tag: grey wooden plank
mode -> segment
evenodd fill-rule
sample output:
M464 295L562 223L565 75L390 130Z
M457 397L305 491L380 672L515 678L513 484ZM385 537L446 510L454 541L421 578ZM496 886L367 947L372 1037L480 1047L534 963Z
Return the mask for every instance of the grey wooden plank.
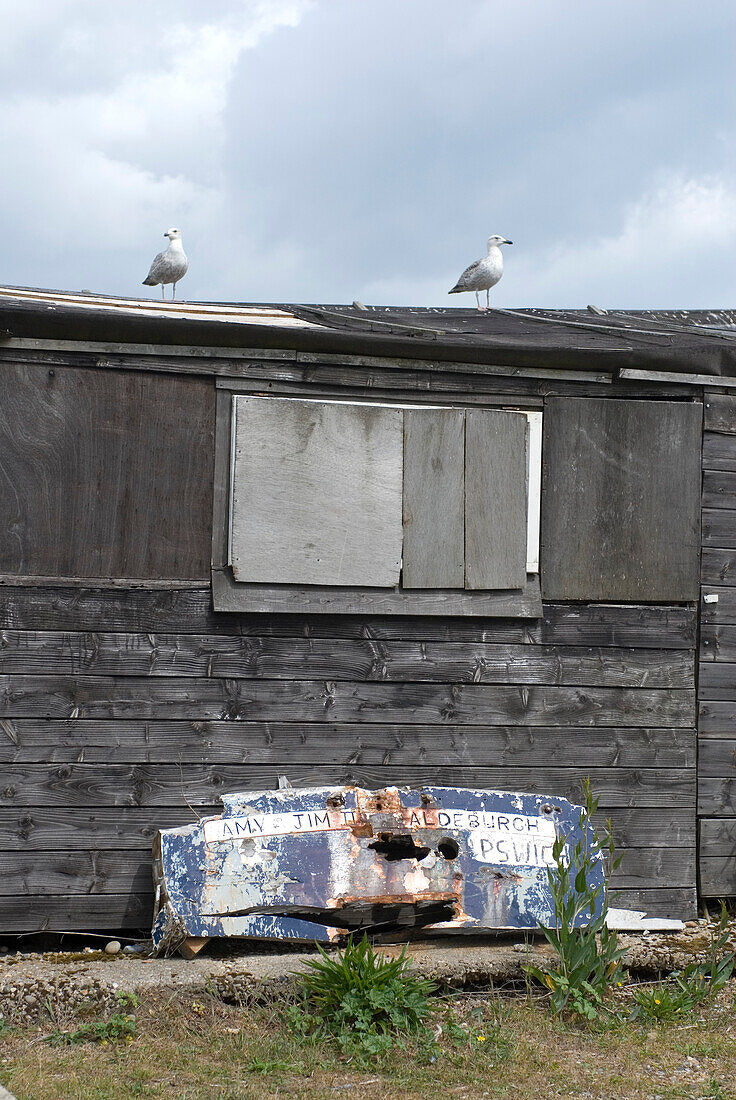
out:
M214 448L214 465L212 515L212 537L211 560L213 566L223 567L228 563L230 552L230 506L232 459L232 428L233 404L231 396L218 390L216 400L216 422Z
M736 437L731 435L718 432L705 431L703 435L702 460L703 470L736 470Z
M679 383L683 386L705 387L713 384L713 375L696 373L689 373L674 371L659 371L625 367L618 371L618 378L625 380L643 381L647 380L655 382ZM728 387L736 384L736 380L725 377L719 380L719 384Z
M547 384L529 379L510 378L500 381L497 376L467 375L438 372L429 373L410 369L409 360L403 369L390 364L383 369L345 368L338 365L303 364L274 370L273 364L250 363L247 374L242 379L216 377L215 387L225 392L255 395L264 391L264 382L269 393L281 396L306 397L330 397L340 400L377 400L391 402L401 401L403 406L426 405L433 401L441 401L442 405L497 407L516 402L522 397L525 408L542 408L544 400L540 393L547 388Z
M621 849L619 853L622 857L621 866L611 875L610 884L612 889L648 888L656 884L659 887L692 887L696 880L696 851L694 845L686 847Z
M702 538L704 547L715 547L723 549L734 549L736 542L736 511L718 508L704 508L702 515Z
M733 872L736 876L736 817L730 818L710 818L704 817L699 820L699 851L700 857L730 857L734 862Z
M731 818L736 817L736 779L728 777L710 777L701 775L698 779L698 817L720 817Z
M0 852L0 898L10 895L58 894L67 891L71 894L119 894L127 892L146 896L152 889L152 862L150 852L115 850L63 851L55 845L48 851L35 851L31 854L25 851Z
M76 806L38 806L18 808L0 807L0 851L43 851L55 849L74 850L80 849L143 851L150 857L151 845L157 829L178 827L195 821L197 816L187 805L174 806L121 806L90 809ZM694 802L690 807L619 807L599 811L594 820L603 828L607 818L611 819L614 839L618 849L694 848L695 844ZM222 809L214 804L197 806L197 813L206 816ZM725 848L710 846L709 854L718 854ZM712 825L729 825L729 820L707 822Z
M122 894L73 894L68 892L58 895L43 893L30 898L24 894L4 897L2 903L3 928L6 934L46 931L71 931L122 932L150 934L153 915L153 892L133 893L127 891Z
M707 856L700 854L698 860L700 895L705 898L726 898L736 896L736 859L734 855L714 856Z
M237 635L240 631L240 622L236 616L213 612L210 588L205 586L194 590L133 590L124 592L93 587L81 588L0 588L0 629L9 628L86 631L102 628L123 631L168 631L183 635L192 633Z
M0 676L0 718L136 718L313 721L391 721L402 723L621 726L675 728L695 725L695 692L684 689L665 689L466 684L253 680L184 678Z
M717 508L736 509L736 471L703 470L703 488L702 503L705 508Z
M233 573L237 581L264 584L330 585L392 587L399 583L402 537L402 411L395 408L269 398L236 397L231 527Z
M729 663L720 659L716 661L705 660L700 664L699 693L700 698L710 700L736 700L736 664Z
M620 728L615 727L471 726L402 725L385 723L204 721L66 720L0 719L0 763L70 762L165 763L181 760L190 763L269 763L283 770L294 764L426 765L513 765L657 767L695 767L696 736L694 729Z
M710 700L704 700L699 703L698 732L700 738L707 738L736 737L736 701Z
M539 640L560 646L580 644L610 646L655 647L666 643L667 647L692 649L695 645L696 635L697 611L695 607L660 607L649 605L558 604L545 602Z
M732 584L736 585L736 549L704 547L701 554L701 586Z
M152 843L158 828L174 828L197 821L197 815L188 806L170 807L157 807L154 813L150 807L122 806L87 809L76 806L36 806L17 809L0 808L0 851L98 850L143 851L150 860ZM198 812L204 816L220 812L223 807L213 804L209 807L198 807ZM632 810L626 813L639 814L660 812ZM632 828L622 835L629 837ZM639 833L635 830L632 835L638 837Z
M464 410L404 410L403 536L402 586L407 589L464 588L464 446L465 415Z
M526 494L528 421L522 414L470 409L466 412L465 437L465 586L470 589L495 589L522 588L526 582L527 536Z
M731 434L736 434L736 396L724 394L706 393L704 403L704 429L710 432L719 432Z
M3 766L3 788L0 792L0 807L34 807L91 808L108 806L193 807L209 806L227 792L268 789L277 785L277 767L258 765L96 764L9 765ZM365 766L351 764L346 766L309 765L293 766L288 775L294 786L353 784L370 788L396 784L444 785L559 795L579 803L584 779L589 778L603 810L619 807L663 807L691 810L695 799L695 770L679 768L573 768L501 766Z
M736 586L711 584L702 586L702 595L717 595L719 599L715 602L701 602L701 623L720 625L725 624L736 624Z
M545 394L584 396L679 398L686 392L681 385L645 382L615 382L608 373L602 376L582 371L531 369L522 372L516 367L443 361L432 362L405 358L312 354L276 349L214 349L230 354L201 356L202 349L192 348L192 356L174 354L186 351L187 345L176 346L156 347L147 353L135 353L135 345L119 344L104 354L95 353L83 341L73 350L60 349L63 342L48 348L34 348L40 341L24 341L25 346L11 340L0 345L0 360L54 367L94 367L108 371L123 370L210 376L227 388L237 388L242 379L265 382L264 389L282 393L281 387L317 385L363 397L372 386L394 387L405 390L433 390L438 379L450 386L454 380L459 391L480 391L493 387L506 398Z
M607 811L600 811L594 817L595 824L601 827L610 819L614 841L618 849L630 848L668 848L672 846L695 849L696 843L696 824L695 805L684 808L618 808Z
M715 661L736 662L736 625L722 625L711 623L703 623L701 630L701 637L699 655L699 662L711 662Z
M700 778L736 778L736 736L728 738L700 739L698 749L698 774Z
M3 630L0 639L0 674L208 677L212 678L369 680L525 684L564 684L578 686L664 687L693 688L694 664L692 653L682 650L642 650L618 647L559 647L548 645L513 645L488 642L446 642L344 638L196 635Z
M545 599L679 601L697 598L700 539L700 460L702 405L688 402L569 399L553 398L545 405L542 528L542 590Z
M36 577L160 580L206 580L209 569L208 526L211 514L214 389L206 380L77 369L54 370L6 363L0 373L0 481L7 489L0 493L0 574Z
M542 612L538 575L527 575L526 586L517 590L480 591L440 590L411 590L367 588L341 588L334 586L318 586L237 584L229 570L212 569L213 604L216 610L252 614L270 613L307 614L389 615L464 616L539 618Z
M129 591L124 593L98 589L42 588L43 589L0 589L0 629L144 632L215 635L264 635L294 637L362 637L378 640L399 639L476 641L585 646L623 646L641 648L691 649L695 644L696 608L686 606L571 604L546 603L539 621L499 618L480 621L471 618L406 616L244 615L213 613L209 588L180 592Z
M658 888L631 889L613 890L608 898L611 905L638 911L643 911L650 916L656 916L684 920L694 919L698 916L697 892L694 884L690 886Z
M556 380L597 382L610 386L612 377L610 371L589 371L480 362L382 356L319 351L261 348L249 348L185 345L164 345L72 340L49 340L12 337L5 345L6 353L16 356L26 351L43 353L46 359L57 353L60 357L83 353L131 361L137 356L148 369L159 370L192 369L203 374L220 374L229 370L235 373L251 359L280 362L293 360L309 365L324 364L375 369L401 367L411 364L417 370L508 376L511 380L522 377Z

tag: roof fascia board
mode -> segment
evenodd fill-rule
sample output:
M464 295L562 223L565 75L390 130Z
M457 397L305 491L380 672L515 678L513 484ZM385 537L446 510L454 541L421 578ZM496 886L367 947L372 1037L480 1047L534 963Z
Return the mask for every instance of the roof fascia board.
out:
M617 379L627 381L662 383L674 383L682 385L713 388L736 389L736 378L690 373L684 373L664 371L653 371L630 368L623 368L617 372Z
M94 366L179 372L181 359L202 361L198 373L239 377L241 373L232 361L249 362L259 360L288 361L307 365L330 364L356 368L395 369L489 375L611 384L614 371L582 371L447 360L429 360L391 356L366 356L324 352L307 352L290 349L234 348L191 345L164 345L22 338L10 337L1 343L2 350L52 352L56 354L137 357L139 362L112 362L98 359Z

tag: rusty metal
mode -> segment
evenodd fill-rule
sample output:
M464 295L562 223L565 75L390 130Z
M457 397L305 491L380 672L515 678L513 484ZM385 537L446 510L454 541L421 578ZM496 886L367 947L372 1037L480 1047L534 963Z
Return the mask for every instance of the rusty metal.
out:
M552 846L558 833L574 839L580 834L580 808L553 796L435 787L417 789L391 787L375 791L350 786L275 790L224 795L222 813L185 827L158 832L154 848L155 913L153 936L157 950L170 950L187 937L230 936L331 942L347 931L361 929L386 932L415 927L465 931L508 928L535 928L540 923L555 923L546 869L552 865ZM595 873L602 884L604 871L600 862Z

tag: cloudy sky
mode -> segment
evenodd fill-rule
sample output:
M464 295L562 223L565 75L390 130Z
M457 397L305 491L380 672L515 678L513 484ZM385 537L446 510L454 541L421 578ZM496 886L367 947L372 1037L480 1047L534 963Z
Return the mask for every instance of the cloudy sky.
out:
M179 291L190 300L348 302L356 298L372 304L471 305L471 299L445 295L464 266L480 255L491 232L514 239L495 301L502 306L736 307L736 4L729 0L511 0L128 0L124 5L81 0L0 0L0 189L0 283L156 296L159 289L139 286L168 226L181 227L191 268Z

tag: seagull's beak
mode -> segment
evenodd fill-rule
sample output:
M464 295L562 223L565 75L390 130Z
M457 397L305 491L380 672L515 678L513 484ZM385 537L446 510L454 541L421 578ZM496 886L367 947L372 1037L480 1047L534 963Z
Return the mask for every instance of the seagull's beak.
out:
M514 243L510 240L506 239L504 239L504 243L508 245L512 245Z

